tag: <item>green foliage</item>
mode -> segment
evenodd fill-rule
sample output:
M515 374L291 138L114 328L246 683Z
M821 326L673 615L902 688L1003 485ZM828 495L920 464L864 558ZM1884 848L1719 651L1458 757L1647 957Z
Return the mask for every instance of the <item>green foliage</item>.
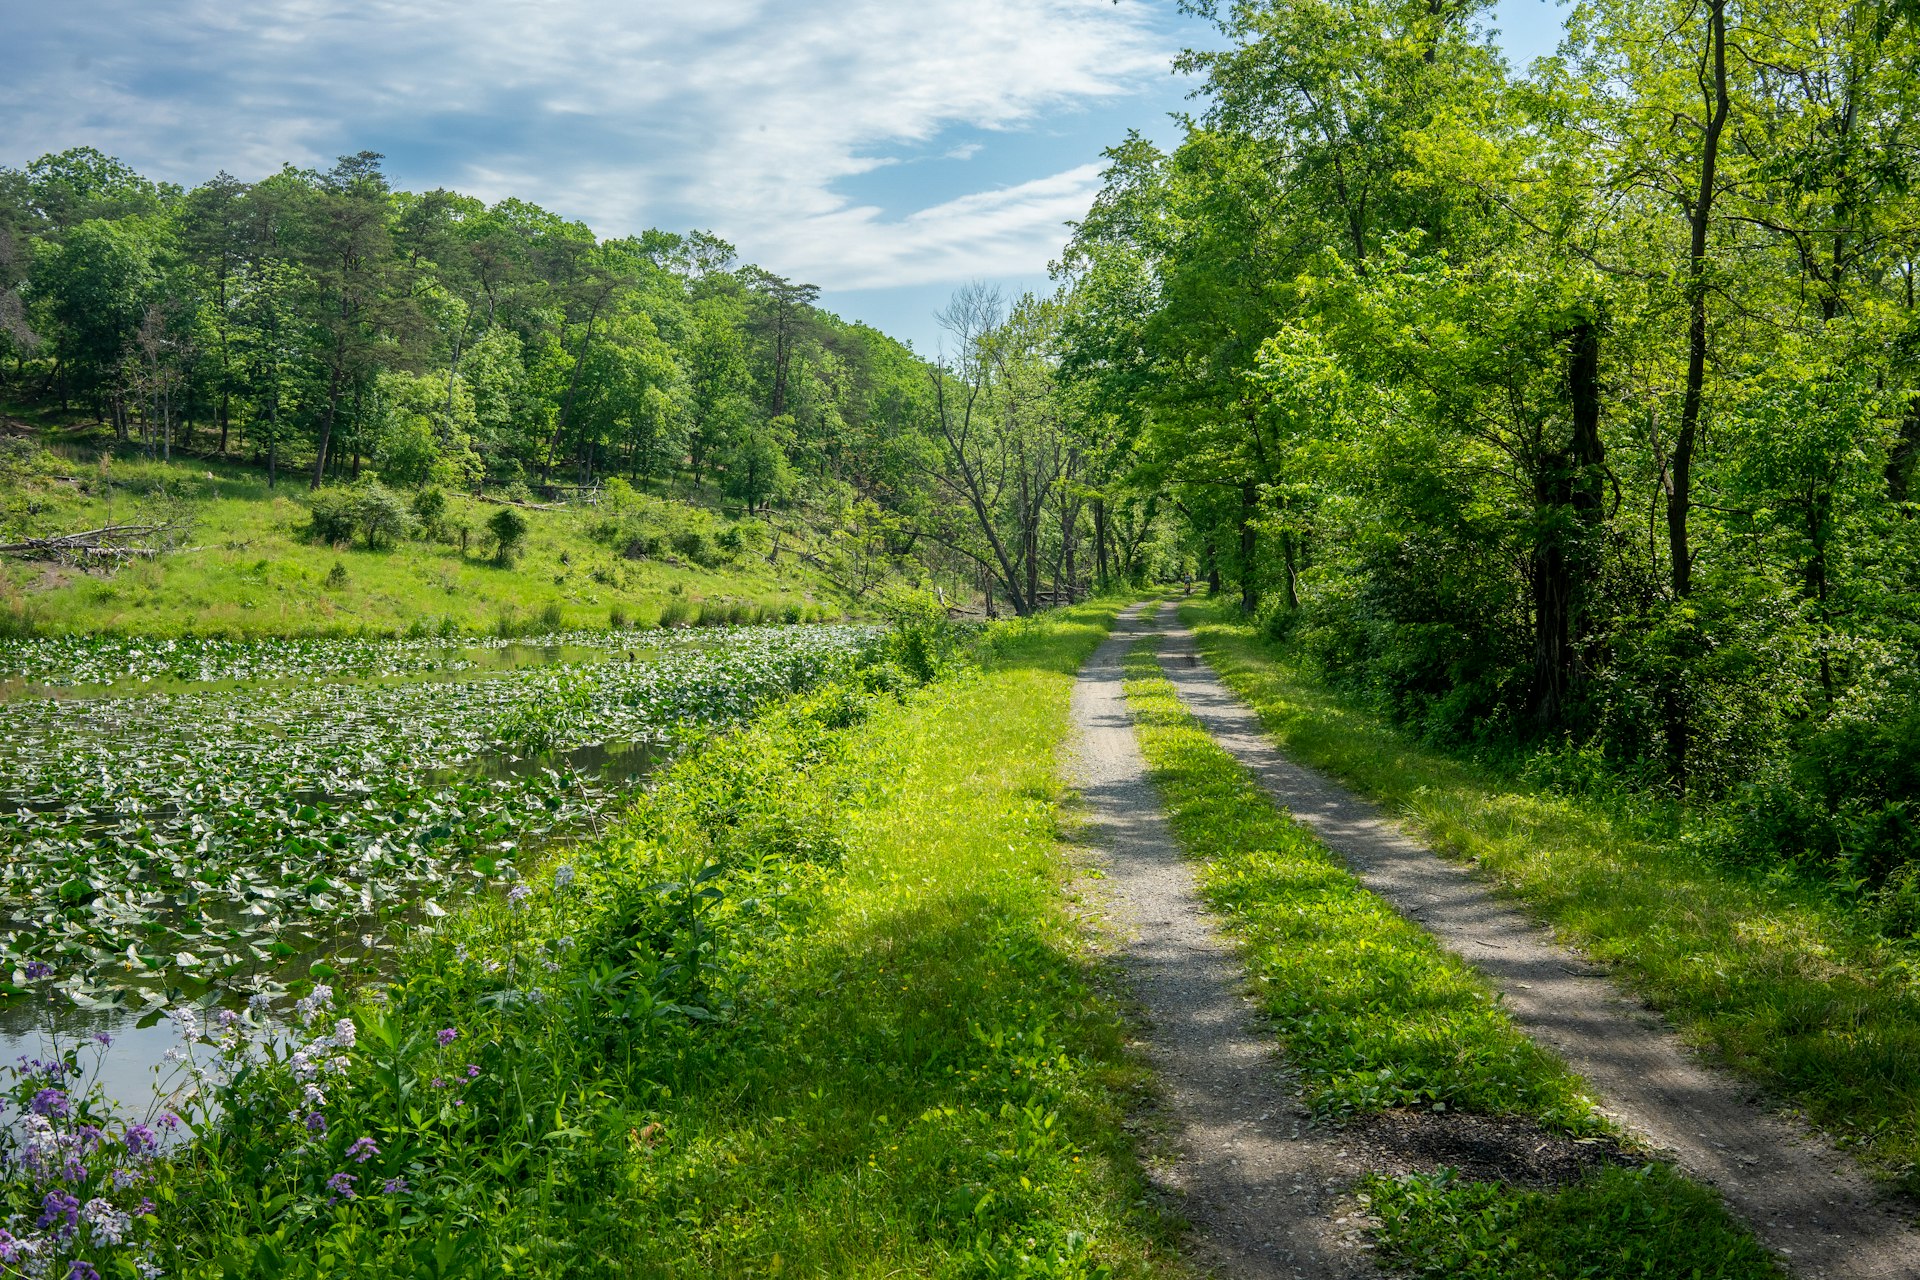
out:
M980 679L935 684L901 698L859 682L826 687L674 765L606 837L571 850L420 938L380 987L352 996L312 990L263 1062L215 1037L195 1049L207 1082L193 1137L152 1188L157 1259L172 1275L320 1276L558 1274L946 1272L1118 1278L1168 1275L1169 1226L1155 1215L1124 1124L1127 1096L1144 1082L1118 1011L1093 983L1075 928L1060 909L1055 764L1073 671L1112 618L1109 608L1003 638L1001 665ZM304 1093L303 1082L325 1060L324 1103Z
M364 479L352 488L356 523L369 549L376 549L406 536L412 530L412 518L407 506L399 496L376 480Z
M411 505L412 513L429 536L438 537L442 531L447 507L446 492L433 484L421 488L414 496Z
M309 536L325 545L347 542L357 533L369 549L377 549L407 535L413 527L412 516L401 498L376 480L364 479L353 486L317 489L308 496Z
M349 542L359 526L359 511L355 490L345 487L329 487L315 490L307 498L309 517L309 536L322 544L335 544Z
M528 531L527 520L513 508L502 506L487 519L486 526L494 546L493 556L496 562L504 565L510 561L525 539Z

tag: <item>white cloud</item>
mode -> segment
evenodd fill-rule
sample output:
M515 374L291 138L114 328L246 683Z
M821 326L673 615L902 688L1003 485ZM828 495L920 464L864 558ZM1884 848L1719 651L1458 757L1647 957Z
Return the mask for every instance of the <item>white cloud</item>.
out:
M90 142L170 180L198 181L220 166L254 177L284 161L325 165L336 152L370 146L405 156L411 171L488 198L521 195L616 234L650 225L711 226L764 264L834 289L1038 270L1061 243L1062 222L1083 213L1095 182L1090 166L918 208L904 176L888 211L854 203L838 188L955 129L1016 130L1129 93L1165 74L1171 48L1149 0L728 0L614 5L595 0L301 0L75 0L8 21L25 36L0 97L14 163L47 149ZM970 142L945 153L964 160L979 150Z

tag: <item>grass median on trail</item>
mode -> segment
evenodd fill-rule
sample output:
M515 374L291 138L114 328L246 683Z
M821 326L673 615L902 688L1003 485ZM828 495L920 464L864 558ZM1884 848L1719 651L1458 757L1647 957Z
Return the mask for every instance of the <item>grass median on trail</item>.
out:
M1486 981L1361 885L1324 846L1275 807L1252 776L1207 734L1160 672L1150 637L1128 654L1126 688L1143 751L1182 847L1201 864L1201 892L1239 942L1258 997L1315 1111L1331 1118L1401 1107L1523 1116L1562 1132L1592 1134L1605 1128L1576 1078L1510 1024ZM1731 1221L1712 1194L1659 1167L1599 1170L1558 1192L1529 1192L1441 1177L1369 1178L1366 1192L1379 1221L1382 1260L1421 1275L1513 1280L1525 1277L1660 1275L1750 1280L1778 1275L1757 1242Z
M1204 654L1232 690L1254 707L1271 738L1294 759L1332 774L1386 807L1444 854L1475 860L1503 887L1673 1020L1687 1040L1795 1106L1844 1146L1853 1146L1910 1195L1920 1190L1920 946L1886 938L1828 891L1716 863L1686 847L1670 814L1551 791L1419 745L1317 678L1296 656L1224 608L1194 603L1181 610Z
M978 668L955 663L941 638L902 633L889 659L813 691L680 761L606 838L562 853L513 891L446 918L386 985L339 997L314 989L266 1062L230 1029L195 1034L202 1092L218 1107L186 1112L191 1139L156 1157L147 1131L78 1106L42 1107L56 1126L94 1125L80 1182L51 1170L76 1216L30 1233L41 1256L119 1277L151 1264L178 1278L754 1275L1148 1278L1172 1273L1171 1228L1154 1208L1122 1119L1146 1072L1128 1053L1121 1011L1095 988L1099 963L1064 909L1057 762L1075 670L1110 626L1116 607L1103 603L989 630ZM43 1189L7 1184L14 1222L32 1222Z

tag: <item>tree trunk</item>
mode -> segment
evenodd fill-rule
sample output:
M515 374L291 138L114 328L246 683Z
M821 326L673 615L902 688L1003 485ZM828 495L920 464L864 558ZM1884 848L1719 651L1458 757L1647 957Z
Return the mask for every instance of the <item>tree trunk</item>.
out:
M1698 190L1690 212L1690 244L1687 277L1688 328L1687 349L1688 360L1680 426L1669 466L1667 483L1670 572L1674 599L1683 600L1691 594L1692 553L1689 544L1690 470L1702 408L1707 345L1708 240L1714 200L1719 146L1730 108L1725 51L1725 0L1709 0L1709 24L1703 70L1712 83L1702 85L1710 112L1703 135ZM1689 713L1676 669L1664 699L1669 769L1676 788L1684 795L1687 785L1690 744Z
M1258 608L1258 592L1255 569L1256 533L1253 520L1257 507L1257 488L1251 480L1241 485L1241 504L1238 519L1241 601L1243 611L1250 615Z
M1110 589L1109 562L1107 540L1107 515L1104 497L1095 497L1093 501L1093 508L1096 542L1096 554L1099 589L1104 593Z
M1582 321L1556 336L1565 353L1565 388L1572 427L1566 448L1550 450L1541 458L1535 477L1535 540L1530 559L1530 585L1534 608L1534 651L1531 695L1533 716L1538 728L1551 733L1567 727L1582 635L1581 608L1584 586L1592 577L1592 544L1602 518L1604 451L1599 432L1601 402L1598 329L1593 321Z
M330 442L335 423L340 396L343 371L341 364L337 358L330 373L326 411L323 416L316 457L310 488L316 490L324 484Z

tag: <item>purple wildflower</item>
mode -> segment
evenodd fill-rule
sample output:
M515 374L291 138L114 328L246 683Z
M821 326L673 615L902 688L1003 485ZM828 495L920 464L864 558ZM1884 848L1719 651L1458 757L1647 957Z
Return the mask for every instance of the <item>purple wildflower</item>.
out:
M22 1254L21 1247L12 1234L0 1228L0 1262L15 1264L21 1260Z
M122 1142L129 1154L137 1157L152 1153L158 1147L158 1138L152 1129L143 1123L128 1124L122 1136Z
M460 1033L458 1029L449 1027L439 1030L436 1035L439 1046L444 1047L449 1045L458 1038Z
M443 1078L436 1077L431 1080L431 1087L435 1089L440 1089L445 1088L445 1082Z
M364 1163L369 1159L381 1153L373 1137L369 1136L364 1136L357 1140L348 1148L346 1155L358 1163Z
M30 1108L34 1113L50 1118L66 1118L70 1113L70 1103L66 1094L57 1088L44 1088L37 1092L30 1103Z
M507 899L511 908L515 910L524 910L526 901L531 895L531 890L524 884L517 884L507 893Z
M95 1042L103 1048L110 1047L113 1042L113 1037L109 1032L103 1031L95 1032L94 1038Z
M51 965L43 961L34 960L28 962L24 968L24 976L29 980L37 980L49 977L54 973Z
M466 1075L469 1080L476 1078L481 1074L481 1068L476 1064L468 1063L466 1069Z
M340 1200L357 1198L353 1185L357 1180L356 1176L342 1171L334 1174L327 1179L326 1186L333 1193L329 1200L330 1204Z
M327 1132L327 1124L325 1116L320 1112L316 1111L309 1114L305 1120L305 1126L309 1133L322 1136Z
M73 1260L70 1264L67 1280L101 1280L99 1272L88 1262L81 1260Z
M62 1240L69 1239L77 1229L79 1223L80 1203L77 1198L69 1194L56 1190L47 1193L43 1200L43 1212L36 1225L44 1229L58 1222L62 1223L58 1233Z
M176 1130L181 1124L180 1118L171 1111L160 1115L158 1122L162 1128L170 1132Z
M390 1196L407 1193L410 1189L405 1177L397 1176L385 1181L382 1188L383 1194Z

